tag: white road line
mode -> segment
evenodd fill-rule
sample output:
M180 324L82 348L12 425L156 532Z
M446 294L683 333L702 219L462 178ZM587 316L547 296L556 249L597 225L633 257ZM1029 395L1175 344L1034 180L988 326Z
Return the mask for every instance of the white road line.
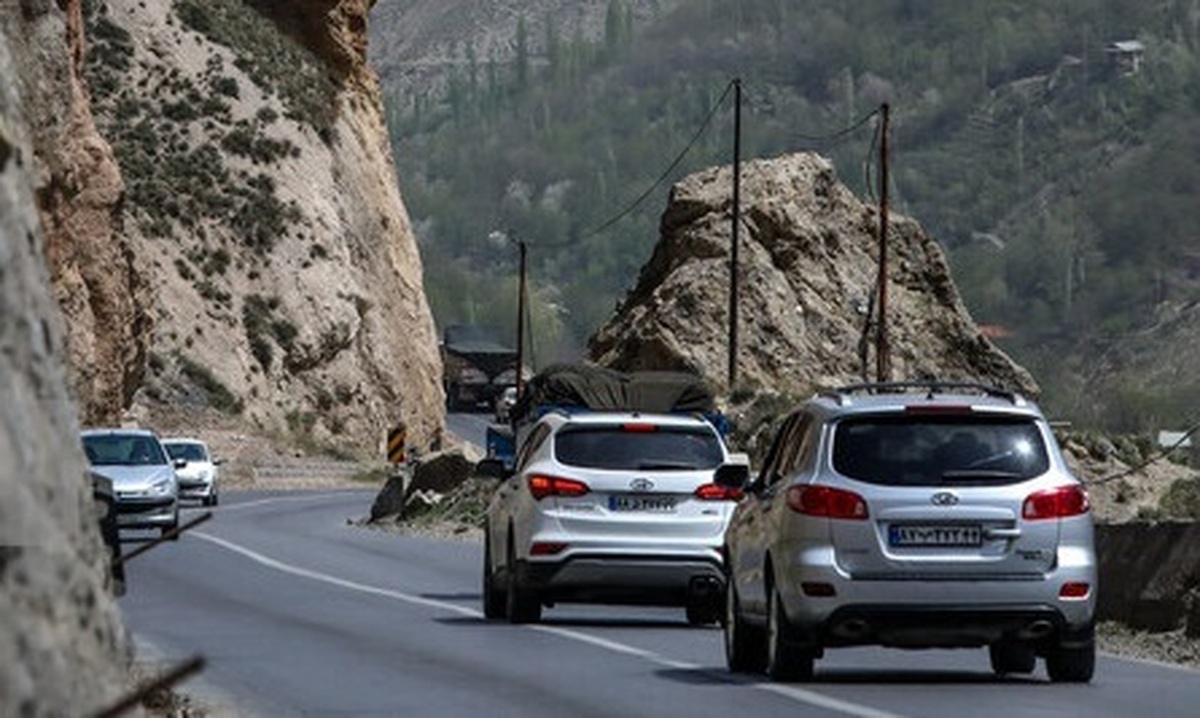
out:
M283 496L267 497L260 499L237 503L223 503L218 510L220 513L276 503L306 501L334 498L343 496L347 497L361 495L363 491L352 490L330 493L317 493L294 496Z
M391 599L417 606L445 611L473 618L483 618L479 611L443 601L423 598L412 594L355 582L282 562L222 538L197 530L188 535L210 542L262 565L288 574L367 594ZM860 718L900 718L899 714L882 711L866 706L823 695L814 691L779 684L761 683L747 683L749 687L813 706ZM641 658L660 666L671 669L698 670L703 668L670 659L650 651L562 627L534 624L525 627L617 653Z

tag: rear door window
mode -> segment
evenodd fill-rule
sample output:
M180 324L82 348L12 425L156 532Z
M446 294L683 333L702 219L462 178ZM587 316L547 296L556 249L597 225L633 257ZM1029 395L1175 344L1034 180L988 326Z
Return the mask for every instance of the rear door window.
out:
M720 442L715 432L701 428L630 425L564 427L555 435L555 457L561 464L585 468L613 470L689 470L714 469L722 463L724 457Z
M1049 470L1049 458L1041 432L1033 419L1025 417L987 417L969 416L935 417L887 416L883 417L856 417L843 420L836 426L833 450L834 469L845 476L872 484L939 486L1004 485L1029 480Z

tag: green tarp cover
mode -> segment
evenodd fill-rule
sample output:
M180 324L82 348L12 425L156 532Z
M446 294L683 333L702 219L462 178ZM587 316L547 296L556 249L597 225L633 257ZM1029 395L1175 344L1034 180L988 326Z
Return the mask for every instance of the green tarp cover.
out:
M546 368L527 383L514 410L514 419L519 422L541 407L550 406L581 408L598 411L635 411L651 413L709 413L715 410L713 394L702 378L697 375L683 372L647 371L626 373L595 366L574 364L561 364Z

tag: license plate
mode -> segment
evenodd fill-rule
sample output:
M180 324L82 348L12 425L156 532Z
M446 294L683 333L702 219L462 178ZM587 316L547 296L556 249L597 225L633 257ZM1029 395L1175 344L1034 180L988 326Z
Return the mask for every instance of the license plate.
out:
M676 501L674 497L668 496L642 495L614 495L609 497L609 509L613 511L621 511L670 513L675 511Z
M904 547L977 547L982 545L982 534L981 527L977 525L936 525L894 524L889 527L889 542L891 546Z

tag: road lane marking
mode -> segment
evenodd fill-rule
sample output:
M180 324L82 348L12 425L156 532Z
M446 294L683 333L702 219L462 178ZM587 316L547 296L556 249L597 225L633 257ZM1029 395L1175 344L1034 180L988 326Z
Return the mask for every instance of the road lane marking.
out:
M391 599L417 606L447 611L466 617L483 619L482 613L474 609L443 601L361 583L292 565L269 557L238 544L202 531L193 531L188 535L207 541L269 568L292 575L367 594ZM732 678L746 687L771 693L802 703L859 718L901 718L900 714L896 714L824 695L814 691L781 684L752 682L734 674L722 674L723 679ZM704 667L673 660L651 651L566 628L537 624L526 624L524 627L600 648L614 653L641 658L667 669L703 671Z
M305 501L334 498L357 496L365 493L365 490L347 490L333 493L322 492L298 496L272 496L236 503L223 503L218 512L222 513L230 511L256 507L275 503Z

